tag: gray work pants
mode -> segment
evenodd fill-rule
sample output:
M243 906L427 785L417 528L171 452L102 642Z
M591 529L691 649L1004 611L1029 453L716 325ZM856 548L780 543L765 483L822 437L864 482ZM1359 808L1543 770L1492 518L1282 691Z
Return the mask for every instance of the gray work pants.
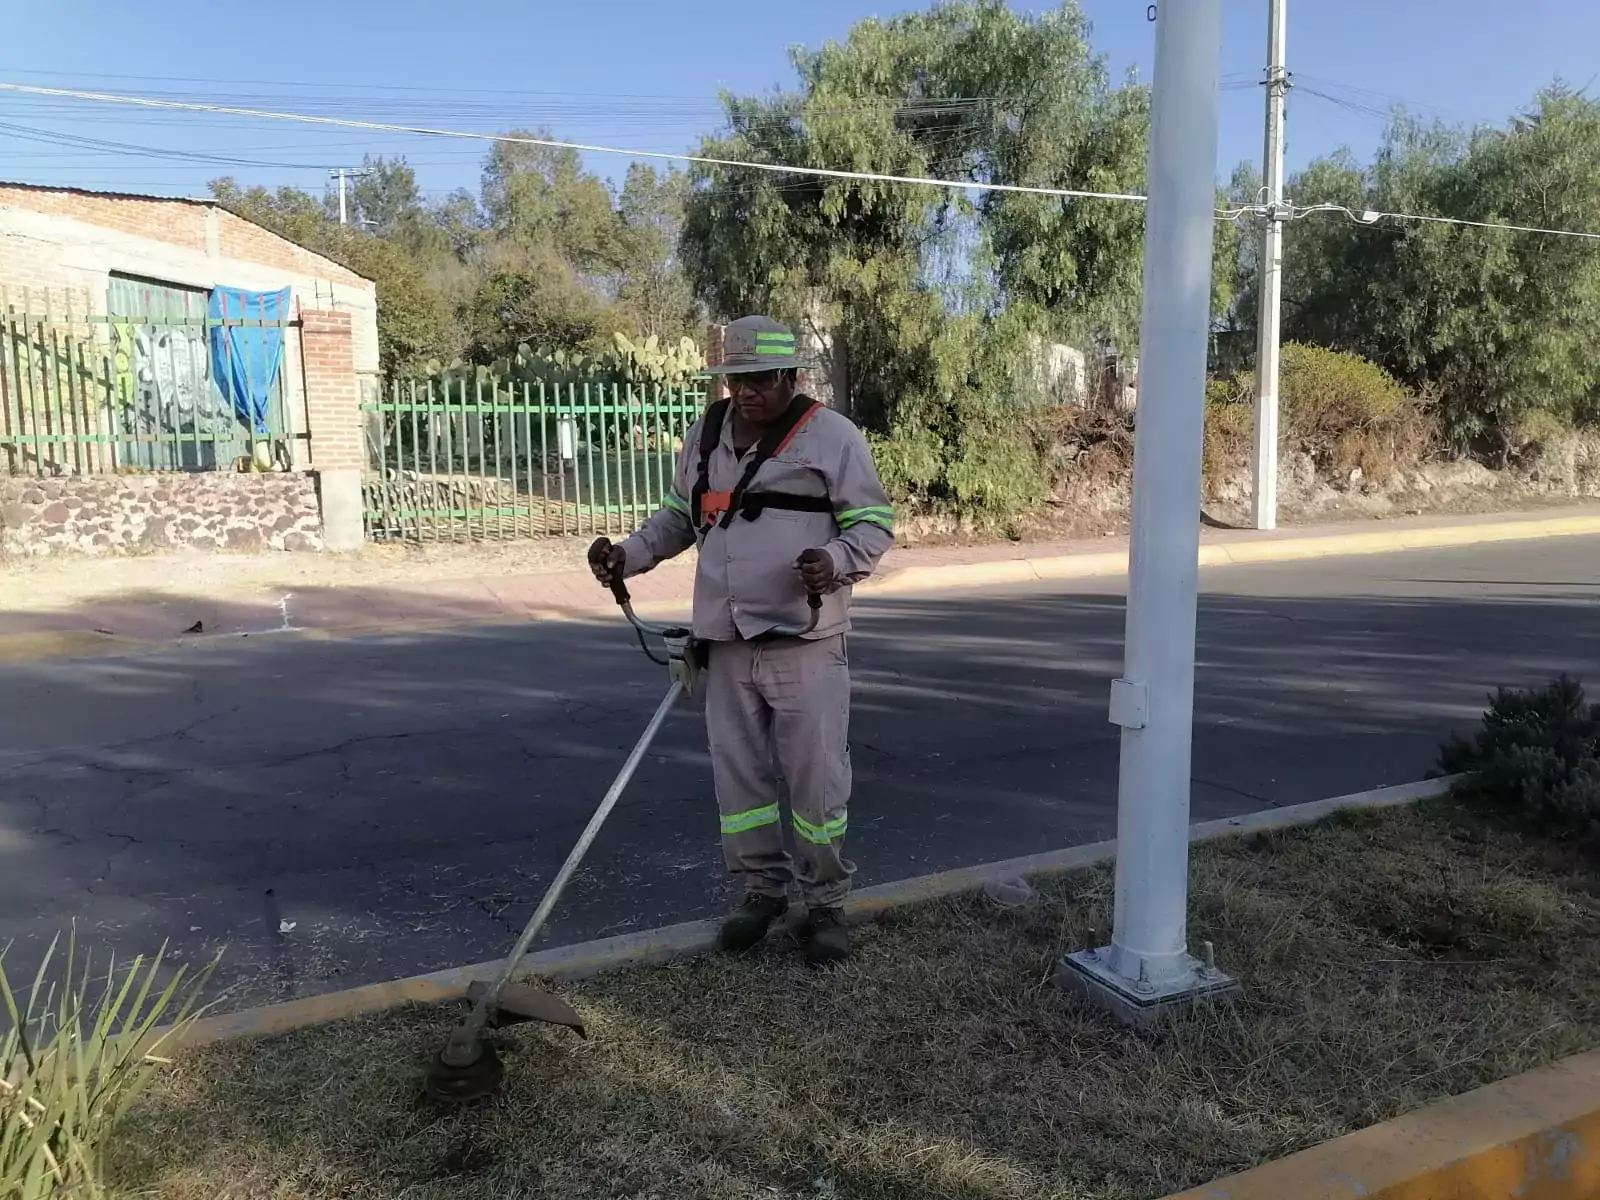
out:
M748 892L784 896L791 878L797 878L807 907L835 907L847 896L854 867L842 855L852 777L848 744L850 689L844 636L816 640L784 639L711 643L706 674L706 720L728 869L741 877ZM794 856L785 849L778 777L787 787Z

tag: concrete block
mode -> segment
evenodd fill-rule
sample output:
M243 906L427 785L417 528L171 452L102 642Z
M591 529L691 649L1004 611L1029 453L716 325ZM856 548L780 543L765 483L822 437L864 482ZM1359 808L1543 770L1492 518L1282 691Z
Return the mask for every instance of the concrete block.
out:
M364 544L362 473L359 469L342 468L323 470L318 473L318 493L321 512L324 546L330 551L353 551L361 549Z

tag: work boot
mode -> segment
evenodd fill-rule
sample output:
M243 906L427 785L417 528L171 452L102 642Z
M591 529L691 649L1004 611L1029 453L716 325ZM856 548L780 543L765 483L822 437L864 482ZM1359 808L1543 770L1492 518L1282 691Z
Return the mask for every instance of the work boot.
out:
M763 940L773 922L785 914L788 906L788 898L781 896L769 896L751 892L746 894L740 906L725 919L719 933L719 949L730 952L749 951Z
M850 955L850 940L841 909L824 907L810 909L799 934L807 962L817 966L839 962Z

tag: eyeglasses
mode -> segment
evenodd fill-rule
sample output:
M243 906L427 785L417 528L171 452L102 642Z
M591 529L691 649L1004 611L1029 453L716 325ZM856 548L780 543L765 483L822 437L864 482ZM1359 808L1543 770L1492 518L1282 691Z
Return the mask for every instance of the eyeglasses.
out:
M728 390L731 396L747 390L760 393L770 392L779 382L783 373L777 370L734 374L726 376Z

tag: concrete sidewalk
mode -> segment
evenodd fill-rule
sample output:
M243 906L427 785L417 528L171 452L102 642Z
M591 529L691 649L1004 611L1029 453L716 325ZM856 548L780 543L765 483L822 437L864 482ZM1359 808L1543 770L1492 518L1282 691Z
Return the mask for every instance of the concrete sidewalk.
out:
M81 597L54 607L20 606L0 612L0 661L24 661L47 657L116 655L197 639L283 636L347 636L545 619L592 619L610 611L611 600L582 567L567 567L576 552L542 570L465 578L409 580L386 571L382 582L308 586L186 587L181 577L158 588ZM1600 533L1600 507L1586 506L1491 516L1425 517L1288 528L1270 532L1202 529L1201 565L1283 561ZM906 594L1042 580L1117 575L1126 571L1127 540L1110 537L1086 541L895 549L878 576L862 589L877 594ZM693 579L692 555L630 582L641 611L681 609L690 597Z

